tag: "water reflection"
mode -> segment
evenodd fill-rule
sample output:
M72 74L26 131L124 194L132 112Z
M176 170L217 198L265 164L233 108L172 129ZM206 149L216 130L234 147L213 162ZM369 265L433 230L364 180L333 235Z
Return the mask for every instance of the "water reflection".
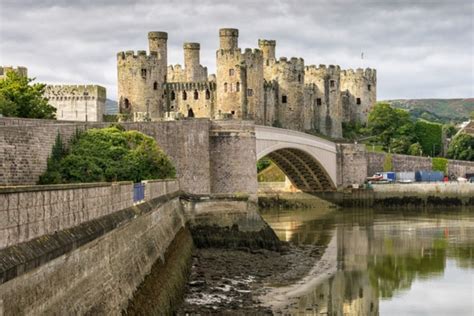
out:
M319 210L271 210L262 212L262 216L275 230L280 239L304 244L337 245L337 255L333 258L336 272L305 293L290 309L291 314L314 315L418 315L422 314L431 315L473 315L474 230L474 211L448 210L444 212L377 212L366 210L337 211ZM425 293L431 293L433 300L423 303ZM452 283L453 275L458 279Z

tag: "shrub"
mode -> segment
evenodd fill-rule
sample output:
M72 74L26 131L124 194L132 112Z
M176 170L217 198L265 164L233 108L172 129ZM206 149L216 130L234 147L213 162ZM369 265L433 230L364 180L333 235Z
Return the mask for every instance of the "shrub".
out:
M422 149L421 145L417 142L418 143L411 144L408 150L408 153L409 155L420 156L422 155Z
M444 173L445 174L447 174L448 160L444 158L432 158L432 170L435 171L440 171Z
M449 146L447 154L448 158L455 159L463 160L474 161L474 137L470 135L462 133L454 137Z
M175 169L165 153L159 148L154 139L136 131L125 131L119 126L112 126L104 129L91 129L81 133L77 132L70 143L69 150L64 149L59 135L53 148L52 154L48 161L47 171L40 178L39 184L109 181L132 181L137 182L147 179L158 179L175 177Z

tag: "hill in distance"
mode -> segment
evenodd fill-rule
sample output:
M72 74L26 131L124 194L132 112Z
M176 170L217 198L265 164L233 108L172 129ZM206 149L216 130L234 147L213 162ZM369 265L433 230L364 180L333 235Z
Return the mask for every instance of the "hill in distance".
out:
M105 106L105 114L108 115L113 115L118 114L118 102L110 99L106 99Z
M447 123L458 123L469 120L471 113L474 112L474 98L468 98L464 99L408 99L386 100L381 102L386 102L397 108L408 110L413 118L417 119L419 118L434 122L446 124Z

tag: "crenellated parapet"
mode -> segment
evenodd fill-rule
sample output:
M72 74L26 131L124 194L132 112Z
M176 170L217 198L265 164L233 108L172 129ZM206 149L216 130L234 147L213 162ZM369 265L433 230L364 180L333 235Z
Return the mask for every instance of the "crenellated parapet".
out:
M172 91L170 90L177 91L192 91L196 90L199 91L204 91L208 90L211 91L215 91L216 89L216 83L214 82L202 81L204 82L171 82L165 83L165 90Z
M375 84L377 79L376 76L376 70L371 68L361 69L363 68L357 68L356 70L352 69L346 69L341 71L341 76L346 80L354 79L355 80L366 80L367 82L371 82Z
M98 85L47 85L45 88L45 92L44 94L48 99L53 100L58 100L59 97L62 100L67 100L74 97L78 100L83 100L95 98L104 101L106 100L106 88ZM66 96L68 99L64 99Z
M167 81L170 82L183 82L187 81L186 78L186 74L185 69L179 64L175 64L177 65L169 65L167 68Z

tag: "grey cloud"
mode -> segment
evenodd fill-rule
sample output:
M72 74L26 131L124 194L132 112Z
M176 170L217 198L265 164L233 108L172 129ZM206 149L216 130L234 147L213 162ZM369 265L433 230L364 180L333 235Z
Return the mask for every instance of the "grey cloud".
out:
M109 98L116 97L116 71L115 56L118 51L147 49L147 31L161 30L169 32L169 63L182 63L182 42L196 41L201 43L201 62L215 72L215 51L218 46L218 29L222 27L235 27L240 29L240 47L256 47L258 38L276 39L278 56L299 56L305 59L306 64L340 64L343 68L373 67L378 69L378 98L474 97L474 75L474 10L471 0L437 1L380 1L265 0L216 1L212 0L170 0L166 1L146 0L129 1L121 0L76 1L60 0L3 0L0 6L0 64L27 66L31 75L44 82L59 83L95 83L107 86ZM363 50L366 59L359 59Z

